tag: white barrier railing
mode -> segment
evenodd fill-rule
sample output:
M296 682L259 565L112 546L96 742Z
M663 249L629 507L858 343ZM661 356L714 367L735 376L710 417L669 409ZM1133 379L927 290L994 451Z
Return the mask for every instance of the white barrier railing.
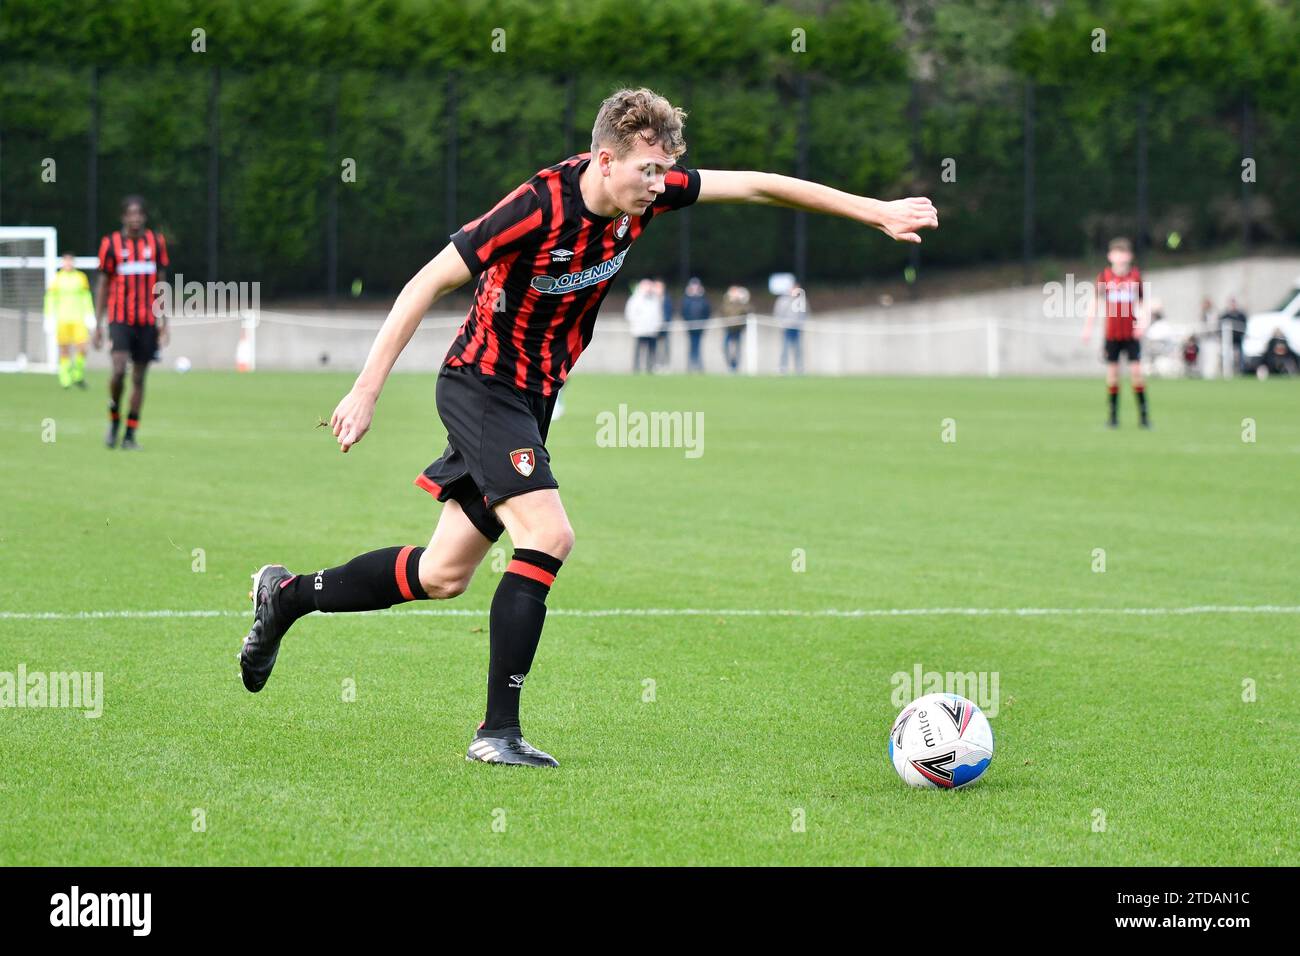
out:
M805 373L819 375L1092 375L1100 372L1100 342L1081 343L1078 328L1061 322L1039 324L983 317L961 320L922 322L857 322L807 319L798 334L798 364ZM171 341L163 357L169 363L184 356L193 368L255 370L360 370L382 324L383 316L302 314L265 310L172 318ZM785 327L771 316L746 316L735 369L724 354L723 320L717 319L691 327L679 320L671 322L655 371L687 373L691 331L700 330L700 370L707 373L778 374L785 351L788 370L796 367L793 343L787 347ZM429 371L439 367L464 317L458 313L427 315L396 365L399 371ZM598 320L595 336L579 361L578 370L589 372L631 372L635 340L620 315ZM1216 374L1219 356L1206 353L1207 374ZM92 363L103 364L105 356L92 354ZM1218 351L1212 339L1204 353Z

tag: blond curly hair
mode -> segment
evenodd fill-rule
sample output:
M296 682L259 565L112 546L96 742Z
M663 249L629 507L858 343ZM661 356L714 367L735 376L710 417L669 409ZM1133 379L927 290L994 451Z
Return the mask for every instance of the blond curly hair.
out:
M593 128L591 150L593 154L602 146L610 147L618 157L625 156L632 147L637 137L651 145L659 144L669 156L676 160L685 152L684 125L686 113L673 105L664 97L647 88L633 89L628 88L616 91L602 102Z

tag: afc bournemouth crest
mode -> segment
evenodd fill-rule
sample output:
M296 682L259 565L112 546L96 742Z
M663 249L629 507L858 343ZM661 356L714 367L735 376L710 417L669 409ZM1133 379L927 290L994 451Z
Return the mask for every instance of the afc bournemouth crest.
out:
M535 456L532 448L514 450L510 454L511 463L517 472L524 477L528 477L533 473L535 466Z
M624 213L617 221L615 228L615 235L617 239L622 239L626 234L629 228L630 220L628 215Z

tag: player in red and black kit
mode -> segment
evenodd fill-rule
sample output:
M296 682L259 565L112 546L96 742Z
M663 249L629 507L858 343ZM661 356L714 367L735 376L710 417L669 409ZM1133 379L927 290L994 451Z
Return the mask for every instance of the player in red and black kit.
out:
M520 730L519 697L540 640L549 590L575 542L545 443L559 388L593 334L596 315L632 244L655 217L698 201L774 204L851 218L901 241L920 242L919 229L937 227L937 213L927 198L886 203L777 174L690 169L675 162L685 150L682 112L649 90L621 90L603 101L593 131L592 150L538 171L484 215L466 224L404 288L377 337L362 373L334 412L330 424L343 452L359 442L370 427L376 401L394 362L434 300L477 276L473 305L438 374L435 401L449 438L443 453L414 482L444 504L429 546L390 547L360 555L342 566L296 576L277 564L263 567L253 577L254 622L239 654L244 685L256 693L266 684L285 633L296 619L313 611L363 611L415 600L461 595L493 542L508 531L515 551L491 602L487 713L467 751L467 760L555 767L555 759L527 744Z
M1105 312L1105 332L1104 355L1107 367L1106 377L1109 410L1108 427L1118 428L1119 361L1121 353L1128 359L1130 378L1139 410L1141 428L1150 428L1147 399L1140 361L1140 340L1145 331L1147 322L1141 273L1133 263L1133 250L1129 239L1117 238L1109 243L1108 266L1098 275L1095 285L1095 294L1086 319L1082 338L1086 342L1090 341L1094 320L1104 304Z
M125 431L121 444L123 450L138 450L136 434L142 406L146 373L159 348L167 344L168 334L165 315L154 307L156 282L165 278L169 260L166 243L162 235L145 227L144 200L138 196L128 196L122 202L122 228L102 238L99 250L99 275L96 288L96 324L93 343L96 350L102 348L105 311L110 339L112 373L109 384L109 425L104 441L108 448L116 448L121 421L120 406L128 360L132 367L132 389Z

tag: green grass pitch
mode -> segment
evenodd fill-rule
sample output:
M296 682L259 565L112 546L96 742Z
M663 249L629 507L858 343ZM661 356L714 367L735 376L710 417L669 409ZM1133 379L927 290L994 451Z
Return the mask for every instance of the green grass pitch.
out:
M550 597L551 615L523 701L526 736L562 762L557 772L467 764L463 753L482 710L488 643L486 610L498 577L490 555L466 596L365 615L313 616L294 626L265 692L245 693L234 658L249 621L249 574L264 562L312 571L380 546L427 543L439 507L411 481L443 448L430 374L395 376L381 399L373 432L346 457L320 427L351 382L341 374L154 373L136 455L103 449L103 374L88 393L60 391L51 376L0 376L0 670L103 672L103 716L92 720L71 709L0 709L0 864L1300 864L1300 791L1293 777L1300 716L1295 499L1300 458L1300 396L1293 382L1156 382L1151 389L1155 431L1140 433L1126 386L1119 432L1103 429L1104 388L1096 381L574 377L549 445L578 542ZM982 781L958 792L908 790L884 754L899 681L917 668L998 676L995 759ZM598 447L596 416L623 403L633 410L703 412L703 450ZM212 611L212 616L86 616L99 612ZM941 613L835 616L825 611L948 609ZM960 613L961 609L1056 609L1046 614Z

